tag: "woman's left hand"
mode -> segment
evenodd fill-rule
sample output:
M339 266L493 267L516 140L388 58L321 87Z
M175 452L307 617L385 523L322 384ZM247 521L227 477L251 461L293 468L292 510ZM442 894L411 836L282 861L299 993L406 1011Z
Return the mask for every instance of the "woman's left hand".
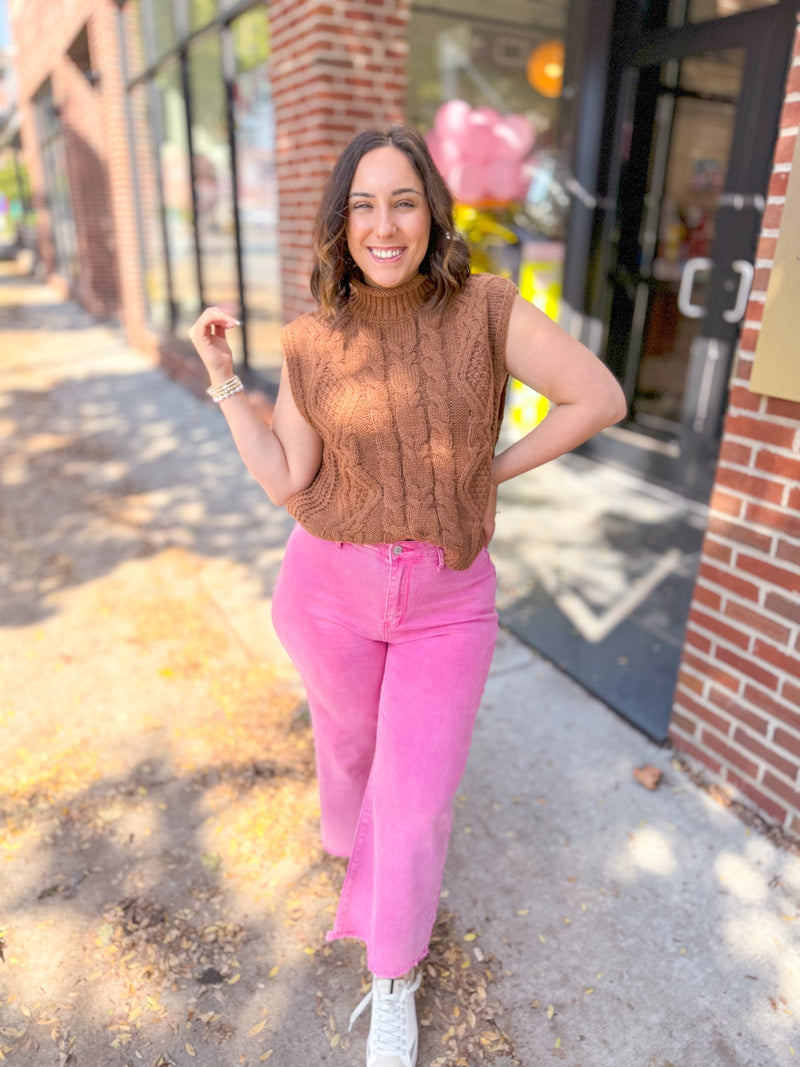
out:
M489 498L483 521L484 543L487 548L491 541L495 531L498 489L497 485L493 483L490 489Z

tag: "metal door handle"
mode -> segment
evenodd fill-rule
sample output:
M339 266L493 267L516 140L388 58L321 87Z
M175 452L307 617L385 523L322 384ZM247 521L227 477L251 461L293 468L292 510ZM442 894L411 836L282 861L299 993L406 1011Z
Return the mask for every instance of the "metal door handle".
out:
M701 318L705 313L705 309L691 302L692 293L695 275L699 270L710 269L712 265L711 259L704 257L693 257L686 262L681 278L678 296L678 308L683 315L690 318Z
M732 269L741 276L737 294L736 302L733 308L723 312L722 317L727 323L738 323L743 317L746 309L750 287L754 274L754 266L746 260L738 259L732 262Z

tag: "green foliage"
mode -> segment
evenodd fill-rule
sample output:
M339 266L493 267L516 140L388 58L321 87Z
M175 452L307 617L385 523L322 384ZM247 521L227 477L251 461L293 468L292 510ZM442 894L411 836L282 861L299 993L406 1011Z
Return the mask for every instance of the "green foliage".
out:
M232 23L237 61L238 73L244 73L268 62L270 51L270 38L267 12L265 8L257 7L244 14Z
M0 193L6 196L9 200L30 198L30 184L24 163L20 163L18 172L13 157L9 156L5 158L0 154ZM18 178L22 181L22 189Z

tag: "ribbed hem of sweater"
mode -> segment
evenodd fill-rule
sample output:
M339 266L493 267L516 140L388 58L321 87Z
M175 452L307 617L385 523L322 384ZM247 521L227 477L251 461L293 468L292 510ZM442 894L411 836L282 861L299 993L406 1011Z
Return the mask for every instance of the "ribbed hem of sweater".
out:
M350 280L350 298L348 302L347 309L355 318L372 322L395 322L399 319L418 314L432 292L433 284L427 276L418 273L413 278L399 286L388 288L367 285L354 279Z

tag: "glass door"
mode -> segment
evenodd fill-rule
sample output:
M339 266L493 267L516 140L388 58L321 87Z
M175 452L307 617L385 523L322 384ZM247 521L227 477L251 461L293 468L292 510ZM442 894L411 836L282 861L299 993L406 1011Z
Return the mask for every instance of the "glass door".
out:
M639 454L635 466L698 497L706 496L710 488L726 402L731 363L753 276L753 260L764 206L788 42L765 64L772 33L754 33L753 19L767 20L770 9L703 25L667 29L634 47L621 76L613 165L616 195L606 226L606 360L622 382L629 404L629 419L616 437Z

